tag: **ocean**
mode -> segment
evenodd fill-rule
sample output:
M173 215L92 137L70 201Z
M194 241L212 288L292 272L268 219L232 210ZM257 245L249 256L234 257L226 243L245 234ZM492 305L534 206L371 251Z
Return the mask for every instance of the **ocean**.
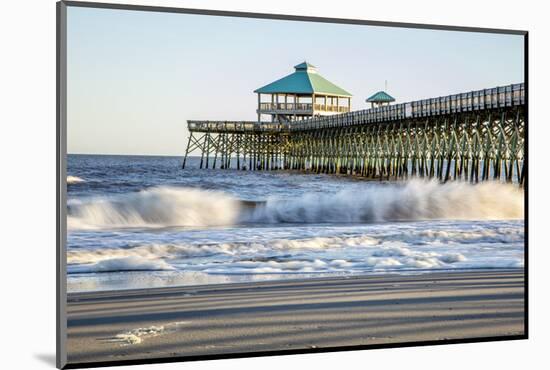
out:
M366 180L354 177L304 173L289 171L251 171L199 169L200 158L188 158L185 170L181 169L182 157L87 155L68 155L67 184L68 189L67 284L69 292L165 287L318 277L392 273L399 274L424 274L438 271L513 268L522 269L524 262L524 193L516 186L490 182L476 185L454 182L444 184L420 179L395 182Z

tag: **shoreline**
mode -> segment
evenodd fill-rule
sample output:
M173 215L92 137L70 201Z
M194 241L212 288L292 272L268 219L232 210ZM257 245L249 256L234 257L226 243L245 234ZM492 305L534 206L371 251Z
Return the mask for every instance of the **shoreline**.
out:
M291 273L268 275L272 277L265 280L255 280L229 281L221 283L187 284L160 286L139 288L103 289L84 291L67 291L68 301L85 299L88 294L97 297L97 295L106 294L110 296L123 295L142 294L146 292L154 294L156 290L189 290L217 288L222 289L235 287L242 285L247 287L252 284L259 287L263 284L271 285L278 283L297 283L308 281L345 280L359 278L411 277L441 274L488 272L524 272L524 267L512 267L508 268L496 267L466 268L440 269L420 269L400 270L381 272L366 272L362 273L338 275L334 274L319 275L318 273L311 273L310 277L307 273L301 273L302 277L283 278L277 277L281 275L297 275ZM144 272L139 270L129 272ZM114 273L118 272L106 272L105 274ZM123 271L126 273L130 271Z
M407 275L393 274L269 281L244 283L69 293L67 306L68 320L67 352L69 363L161 358L316 348L461 339L524 335L524 269L496 269Z

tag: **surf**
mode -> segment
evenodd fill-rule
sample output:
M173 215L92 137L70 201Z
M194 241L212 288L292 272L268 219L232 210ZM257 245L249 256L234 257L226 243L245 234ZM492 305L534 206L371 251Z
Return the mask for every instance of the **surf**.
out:
M66 180L67 184L72 185L82 183L86 182L85 181L85 180L81 178L76 176L68 175Z
M516 186L494 182L475 184L452 182L442 184L436 181L412 180L400 183L367 183L363 186L340 190L334 193L313 193L291 198L270 197L261 201L245 201L225 192L183 187L157 186L136 192L89 198L71 202L68 208L68 229L95 229L125 227L203 227L230 226L242 224L315 223L365 223L397 221L444 220L491 220L522 219L524 215L524 192Z
M256 222L273 223L364 223L396 221L447 220L489 220L522 219L524 202L523 191L516 186L494 182L475 184L452 182L442 184L436 181L413 180L403 183L368 185L361 189L345 190L330 194L321 193L307 194L298 199L268 199L264 206L258 207L252 212L251 219Z
M163 227L186 226L220 226L234 224L238 218L240 207L239 200L221 192L207 191L191 188L183 188L164 186L159 186L136 192L96 197L72 202L68 208L68 229L90 229L110 227Z

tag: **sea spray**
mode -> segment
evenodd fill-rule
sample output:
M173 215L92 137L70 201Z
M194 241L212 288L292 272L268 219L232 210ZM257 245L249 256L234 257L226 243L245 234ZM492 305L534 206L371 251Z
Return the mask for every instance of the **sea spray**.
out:
M67 178L67 184L71 185L72 184L76 184L85 182L85 180L79 177L75 176L68 175Z
M299 198L284 198L272 197L251 205L223 192L163 186L151 188L138 192L106 197L97 197L70 204L68 223L70 229L133 227L168 227L177 226L190 227L227 226L250 223L261 224L288 223L363 223L393 221L439 220L495 220L523 218L523 191L512 185L490 182L473 185L468 183L454 182L443 184L436 181L411 180L407 182L382 184L365 182L363 186L331 193L317 193L307 194Z
M72 203L69 209L68 223L69 229L88 229L116 227L159 227L182 226L217 226L234 224L238 219L240 207L240 201L222 192L207 191L190 188L179 188L162 186L136 192L106 197L97 197L76 203Z
M345 190L332 194L307 194L299 199L268 199L264 206L258 207L252 212L251 220L264 223L310 223L337 222L350 223L396 221L435 220L480 220L523 219L523 191L512 185L490 182L473 185L467 183L453 182L442 184L436 181L412 180L402 184L397 183L365 186L364 190L353 189L354 191Z

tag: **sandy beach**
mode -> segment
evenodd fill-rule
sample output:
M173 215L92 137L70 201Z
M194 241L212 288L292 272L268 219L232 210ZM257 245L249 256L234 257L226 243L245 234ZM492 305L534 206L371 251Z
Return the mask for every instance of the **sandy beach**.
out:
M436 273L420 275L388 275L267 282L85 293L70 294L68 300L68 335L67 346L69 363L75 363L247 352L394 343L497 336L524 335L524 274L521 269L466 272Z

